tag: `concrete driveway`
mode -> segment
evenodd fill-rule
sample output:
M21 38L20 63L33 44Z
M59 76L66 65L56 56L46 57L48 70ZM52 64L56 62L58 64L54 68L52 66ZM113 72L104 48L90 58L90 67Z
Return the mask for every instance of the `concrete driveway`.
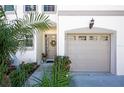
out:
M71 75L71 81L70 86L73 87L124 87L124 74L123 76L119 76L113 75L109 73L90 73L76 72L72 72Z

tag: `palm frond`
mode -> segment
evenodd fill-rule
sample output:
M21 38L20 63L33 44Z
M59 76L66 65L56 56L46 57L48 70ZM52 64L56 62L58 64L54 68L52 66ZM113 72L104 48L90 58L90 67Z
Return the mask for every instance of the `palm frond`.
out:
M31 12L31 13L28 14L24 16L23 21L22 19L22 24L23 22L24 26L32 27L34 29L43 30L41 31L48 30L50 27L51 29L51 23L49 19L47 18L50 17L44 14Z

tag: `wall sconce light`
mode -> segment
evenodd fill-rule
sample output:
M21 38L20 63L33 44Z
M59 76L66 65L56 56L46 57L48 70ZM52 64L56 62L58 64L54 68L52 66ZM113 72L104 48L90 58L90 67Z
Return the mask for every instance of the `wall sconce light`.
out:
M92 28L94 24L94 20L93 17L91 21L90 19L89 28L89 29L93 29Z

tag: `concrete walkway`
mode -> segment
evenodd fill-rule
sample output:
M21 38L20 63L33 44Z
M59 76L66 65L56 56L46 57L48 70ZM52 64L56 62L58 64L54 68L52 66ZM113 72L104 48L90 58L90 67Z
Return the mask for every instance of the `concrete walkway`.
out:
M25 83L25 87L30 87L37 83L34 79L36 78L34 77L41 79L42 79L42 77L44 73L45 72L49 73L51 71L52 63L42 63L39 67L29 78Z
M70 86L73 87L124 87L124 76L118 76L107 73L83 73L81 72L77 73L75 72L71 74L71 78L72 77Z

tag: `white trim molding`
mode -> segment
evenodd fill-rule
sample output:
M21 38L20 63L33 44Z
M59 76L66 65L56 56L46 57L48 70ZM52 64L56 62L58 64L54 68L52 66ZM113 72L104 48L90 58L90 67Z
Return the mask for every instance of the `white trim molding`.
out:
M83 11L79 10L72 11L68 10L66 11L58 11L58 15L61 16L124 16L124 10L110 10L112 11L108 10L88 10L84 11L83 9Z

